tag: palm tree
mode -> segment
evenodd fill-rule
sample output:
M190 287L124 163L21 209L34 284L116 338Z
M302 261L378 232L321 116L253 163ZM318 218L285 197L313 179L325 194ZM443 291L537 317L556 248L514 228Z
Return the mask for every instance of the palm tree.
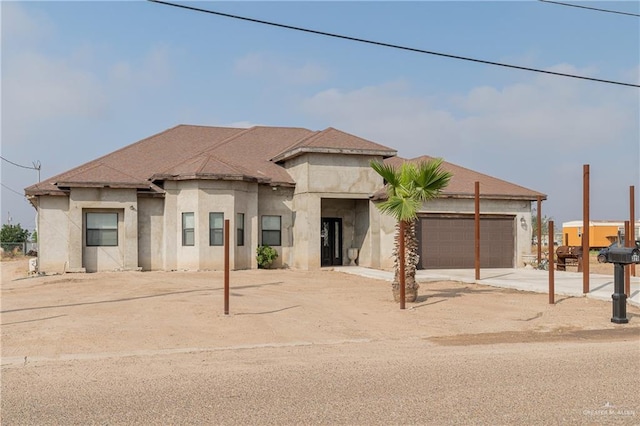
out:
M395 300L400 302L400 308L404 309L405 301L415 302L419 286L415 280L416 268L419 260L417 239L415 229L415 221L418 211L423 203L436 197L449 184L452 174L441 169L443 159L433 159L416 163L405 162L398 168L376 161L371 161L371 167L386 181L387 196L386 200L377 204L379 210L394 217L397 221L395 243L393 253L395 258L394 265L394 278L392 289Z

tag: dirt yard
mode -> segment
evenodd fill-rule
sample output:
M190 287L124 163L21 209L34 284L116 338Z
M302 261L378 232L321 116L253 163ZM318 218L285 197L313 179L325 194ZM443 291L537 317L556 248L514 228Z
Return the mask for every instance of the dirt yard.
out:
M611 303L584 298L561 298L556 305L549 305L547 295L452 282L422 283L417 303L409 304L403 313L392 299L389 283L327 270L308 272L288 270L257 270L231 272L230 314L225 316L223 308L223 273L217 272L122 272L27 277L27 259L2 262L2 357L54 357L64 354L95 354L281 344L296 342L322 342L367 339L395 339L418 338L448 345L474 343L498 343L577 339L627 339L640 337L640 309L631 305L626 309L630 323L622 326L611 323Z
M126 272L27 277L26 259L2 262L1 307L2 379L0 385L0 422L4 425L153 425L178 424L257 425L337 424L360 425L417 424L456 424L638 424L640 404L636 391L639 364L640 308L628 305L629 324L611 324L611 303L585 298L559 298L556 305L549 305L547 295L453 282L422 283L418 300L402 312L391 296L390 283L332 271L255 270L231 272L230 315L223 313L223 274L218 272Z

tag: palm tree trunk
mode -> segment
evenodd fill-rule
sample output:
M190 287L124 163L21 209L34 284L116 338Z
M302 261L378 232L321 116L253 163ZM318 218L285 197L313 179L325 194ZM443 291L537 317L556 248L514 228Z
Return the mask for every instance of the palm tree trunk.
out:
M419 286L415 279L417 266L419 261L417 237L416 236L416 220L405 222L405 233L404 237L405 249L405 260L404 264L405 280L405 300L409 302L414 302L417 297L417 293ZM399 221L396 225L396 230L393 254L394 258L394 279L392 285L392 292L396 301L400 301L400 276L399 253L400 231Z

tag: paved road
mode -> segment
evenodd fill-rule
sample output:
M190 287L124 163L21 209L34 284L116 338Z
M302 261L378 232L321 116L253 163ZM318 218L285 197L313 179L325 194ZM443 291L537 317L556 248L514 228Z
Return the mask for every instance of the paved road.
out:
M106 358L27 362L23 365L4 366L2 374L2 425L81 425L254 424L348 424L352 425L401 424L577 424L640 424L640 396L639 392L640 347L636 336L614 340L592 339L585 340L576 335L574 340L508 344L494 343L475 345L419 339L387 340L273 347L231 348L199 352Z

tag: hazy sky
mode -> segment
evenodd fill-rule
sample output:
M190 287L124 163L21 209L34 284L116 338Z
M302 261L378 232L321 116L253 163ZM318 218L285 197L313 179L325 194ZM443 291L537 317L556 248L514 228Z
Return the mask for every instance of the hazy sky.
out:
M629 215L629 185L636 185L636 212L640 218L640 89L546 75L329 38L145 2L2 2L1 6L2 40L2 157L26 166L42 162L42 180L179 124L234 126L266 125L303 127L318 131L331 126L397 149L403 158L429 154L549 195L542 212L560 222L582 218L582 175L584 163L591 167L591 219L626 220ZM217 11L421 49L640 85L640 18L533 1L473 2L204 2L182 3ZM2 161L2 224L10 217L30 230L35 227L35 211L21 195L25 187L37 182L37 173ZM639 14L640 2L606 1L579 4Z

